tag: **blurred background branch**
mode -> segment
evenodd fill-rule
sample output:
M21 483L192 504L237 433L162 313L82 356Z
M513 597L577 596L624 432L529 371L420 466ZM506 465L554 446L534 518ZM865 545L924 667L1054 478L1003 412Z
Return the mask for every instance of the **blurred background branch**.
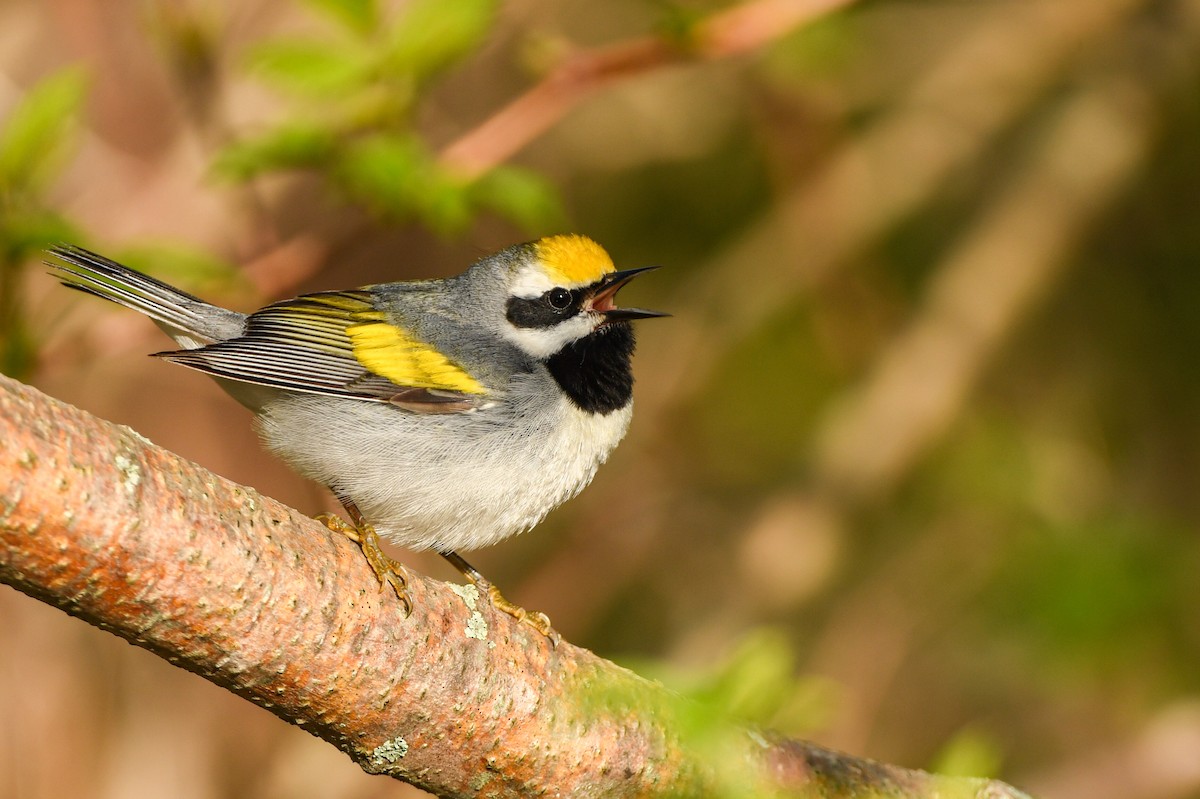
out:
M328 508L324 492L295 478L256 447L248 416L203 379L140 357L166 343L144 320L68 296L37 268L43 244L64 239L88 244L242 310L289 293L456 272L480 254L540 234L574 229L597 237L623 265L665 264L635 299L676 314L641 337L634 428L594 484L534 532L478 554L479 565L523 605L545 609L568 639L629 659L683 691L714 691L769 726L861 755L950 774L997 775L1045 796L1187 799L1200 790L1200 754L1189 711L1200 697L1200 539L1197 347L1200 342L1200 228L1195 224L1200 173L1200 0L875 0L871 2L486 0L382 0L252 0L237 3L19 0L0 6L0 347L4 370L311 514ZM0 796L360 797L417 793L370 777L258 712L4 591L0 608ZM452 576L422 554L395 553L420 571ZM63 747L79 753L69 770L54 755Z
M692 59L712 59L733 56L760 48L790 33L797 26L850 3L854 0L754 0L708 16L671 35L644 37L572 55L535 86L474 129L449 144L442 153L442 163L455 172L473 177L504 163L596 91L615 81Z

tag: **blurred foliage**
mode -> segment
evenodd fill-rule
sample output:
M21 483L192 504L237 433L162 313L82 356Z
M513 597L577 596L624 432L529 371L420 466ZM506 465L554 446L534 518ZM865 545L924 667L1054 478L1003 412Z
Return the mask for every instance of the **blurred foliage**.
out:
M664 662L646 661L629 663L635 671L659 681L683 698L678 710L685 718L684 728L702 738L707 730L733 722L768 728L790 736L802 736L819 728L830 719L836 704L836 687L817 676L796 677L796 656L788 636L780 629L762 628L747 634L724 658L700 668L684 669Z
M537 529L482 554L508 594L546 611L569 636L597 650L645 653L638 667L688 698L673 709L700 751L721 750L730 718L806 735L861 754L950 773L1034 775L1080 768L1112 750L1136 760L1164 710L1200 697L1200 492L1200 371L1193 366L1200 339L1200 102L1196 3L1182 0L870 1L799 28L738 59L655 69L611 82L522 151L520 161L467 180L438 160L444 139L486 119L531 84L519 64L540 43L539 70L587 47L659 35L685 48L700 18L731 3L306 0L302 3L155 5L172 93L166 100L138 81L140 27L94 31L89 121L100 141L66 194L87 217L72 227L52 189L68 162L85 82L76 70L37 84L6 112L0 142L0 327L4 371L44 381L56 394L123 417L185 453L190 445L236 479L255 481L316 512L315 492L265 460L219 408L191 407L187 432L154 415L159 397L93 363L89 338L62 342L34 369L41 308L27 290L45 243L110 236L119 243L99 249L207 296L244 295L257 277L173 244L151 249L122 243L146 230L165 230L242 262L304 233L323 246L316 268L254 285L296 291L450 272L493 245L578 222L624 264L668 266L632 288L638 303L676 314L640 334L638 410L629 437L591 487ZM1003 237L1005 269L948 277L1022 176L1039 176L1058 164L1050 205L1034 192L1016 207L1067 208L1065 217L1035 221L1064 235L1049 255L1038 223ZM293 752L262 728L263 748L193 741L185 757L210 752L214 773L251 775L237 790L262 796L334 795L323 783L288 784L261 766ZM843 459L851 470L908 434L912 456L870 490L857 492L829 467L829 432L848 407L874 433ZM74 730L130 717L143 683L96 667L90 649L72 673L109 698L108 681L134 684L118 699L65 702L59 717ZM1048 130L1079 98L1121 109L1074 144L1074 168ZM1141 147L1126 173L1078 207L1072 189L1093 174L1106 146L1131 139ZM235 211L191 223L191 197L226 192ZM62 693L39 668L23 677L16 699ZM959 348L1006 302L995 340L972 351ZM780 625L720 660L711 652L766 622ZM177 155L193 149L211 135L197 172L225 178L205 186ZM1032 269L1041 279L1015 301L1006 278ZM167 740L132 721L111 740ZM48 74L49 66L24 53L10 75ZM1183 732L1160 749L1200 762ZM53 27L46 53L84 46ZM116 742L90 774L120 772ZM0 666L25 652L14 633ZM938 321L943 339L909 336ZM929 399L944 400L935 419L920 414ZM1119 799L1167 795L1154 785ZM42 19L32 2L11 13ZM694 672L673 664L720 662Z
M293 98L295 111L268 130L230 145L216 160L217 173L242 182L281 170L306 169L314 171L347 199L386 219L415 219L441 233L462 232L480 211L494 211L531 232L562 226L563 212L552 185L529 170L504 165L475 178L463 178L441 164L412 122L420 99L439 74L478 48L493 25L499 7L496 0L414 0L391 14L371 0L312 0L308 4L327 21L323 38L281 38L253 46L247 64L251 74Z
M190 292L204 294L207 299L220 304L222 297L242 298L251 293L251 288L245 276L235 265L208 252L174 242L143 242L123 248L112 257L119 262L139 271L185 289Z
M85 71L70 67L35 84L7 117L0 132L0 372L24 380L35 371L40 340L51 328L42 317L36 330L30 326L29 297L22 286L25 269L32 263L40 263L46 250L55 244L86 242L83 232L55 208L49 194L75 147L87 85ZM177 243L163 246L136 248L127 253L127 263L185 286L228 287L237 280L237 271L227 262Z
M74 144L79 112L86 86L84 74L79 69L68 69L45 79L31 89L6 119L0 132L0 372L19 378L27 378L35 365L37 337L29 328L22 282L23 268L49 246L59 242L78 239L75 228L52 207L47 197L48 189L59 173Z
M935 758L930 768L932 772L949 776L980 777L992 777L998 773L1001 759L996 741L984 731L973 727L968 727L955 735Z
M724 658L701 668L685 669L660 661L630 661L625 664L638 673L661 682L671 691L669 705L657 710L669 721L668 728L677 732L683 746L693 752L698 761L708 765L714 776L714 799L769 799L777 794L759 781L759 774L748 759L741 757L758 734L755 729L768 729L788 736L800 736L822 726L834 710L836 688L819 677L796 677L796 658L786 635L779 631L765 628L749 634ZM635 685L627 689L606 685L590 686L589 707L611 712L622 707L640 706L644 698Z

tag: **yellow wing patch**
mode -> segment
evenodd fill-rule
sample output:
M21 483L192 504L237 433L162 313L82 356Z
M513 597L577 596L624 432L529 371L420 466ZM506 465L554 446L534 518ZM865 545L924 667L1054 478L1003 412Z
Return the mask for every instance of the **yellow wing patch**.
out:
M601 246L591 239L580 235L571 234L546 237L534 243L538 257L560 285L586 285L594 282L604 275L615 271L615 267L610 256Z
M364 367L398 385L475 394L487 394L486 388L467 372L429 344L416 339L400 328L381 320L347 326L345 330L352 343L354 356Z

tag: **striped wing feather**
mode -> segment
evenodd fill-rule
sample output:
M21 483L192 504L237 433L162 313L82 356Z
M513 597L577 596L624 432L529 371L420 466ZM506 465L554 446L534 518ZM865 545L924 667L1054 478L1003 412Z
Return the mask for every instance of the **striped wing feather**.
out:
M459 365L403 329L389 323L381 312L374 308L366 291L347 291L312 294L272 304L247 317L244 335L196 349L159 353L160 358L228 379L287 390L393 403L410 410L429 413L459 412L479 407L487 390Z

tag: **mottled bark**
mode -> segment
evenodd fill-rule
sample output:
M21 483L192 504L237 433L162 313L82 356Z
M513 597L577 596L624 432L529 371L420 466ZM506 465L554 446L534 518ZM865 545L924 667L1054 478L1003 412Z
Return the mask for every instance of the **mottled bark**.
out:
M127 429L101 421L6 378L0 378L0 580L195 672L337 746L368 772L392 775L445 797L610 796L714 796L714 765L689 752L671 721L678 701L664 689L565 641L554 649L545 638L485 605L473 590L412 575L415 610L407 619L391 592L382 592L356 545L299 513L164 451ZM806 743L735 731L727 756L783 795L833 797L1020 796L1006 785L982 780L951 780L849 757Z

